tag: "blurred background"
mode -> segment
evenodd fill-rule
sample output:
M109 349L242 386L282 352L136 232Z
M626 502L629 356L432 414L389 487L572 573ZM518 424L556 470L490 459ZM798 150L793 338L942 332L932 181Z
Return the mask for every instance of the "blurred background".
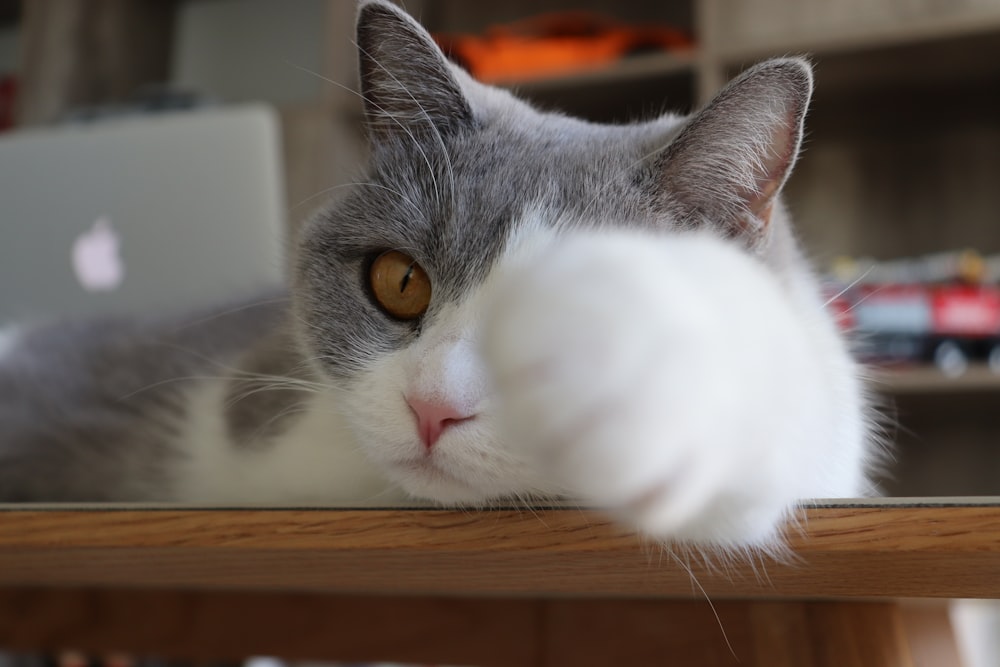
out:
M473 3L456 0L408 0L405 7L431 30L450 54L480 78L509 87L542 106L596 120L618 122L698 106L739 70L772 55L809 54L816 66L817 92L808 121L805 153L787 188L788 203L808 250L826 271L846 328L858 330L864 355L879 362L874 384L898 426L887 426L887 436L898 442L897 457L883 484L893 495L1000 495L1000 262L1000 0L544 0ZM265 223L293 229L339 186L357 177L364 154L352 37L355 3L340 0L0 0L0 188L15 181L29 188L43 178L30 161L4 161L4 152L17 136L40 137L128 122L142 130L142 120L241 109L250 104L268 109L277 133L276 169L266 173L280 202ZM0 245L14 248L29 231L9 220L0 196ZM46 189L47 199L59 198L59 188Z

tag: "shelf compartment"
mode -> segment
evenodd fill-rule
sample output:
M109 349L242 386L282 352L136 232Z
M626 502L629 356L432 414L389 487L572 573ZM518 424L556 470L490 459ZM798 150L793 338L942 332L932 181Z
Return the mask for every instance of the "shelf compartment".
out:
M547 109L555 109L596 122L624 122L652 118L665 112L687 113L692 109L694 102L696 55L692 52L651 54L630 57L607 66L562 75L499 83L519 96Z

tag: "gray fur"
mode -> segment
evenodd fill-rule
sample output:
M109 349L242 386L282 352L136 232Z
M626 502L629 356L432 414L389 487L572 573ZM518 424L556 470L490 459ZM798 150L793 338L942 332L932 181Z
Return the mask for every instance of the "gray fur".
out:
M200 376L230 376L225 422L235 446L269 447L294 420L298 389L269 385L262 375L313 381L311 363L331 386L349 388L353 378L384 354L412 343L447 304L459 301L486 278L527 210L543 211L552 226L633 226L667 231L716 224L732 235L752 231L747 241L782 273L800 265L797 249L782 215L768 228L758 218L761 195L777 191L795 160L812 84L807 64L797 60L772 61L744 74L701 114L689 120L670 115L635 125L604 126L539 111L501 91L478 84L446 61L423 29L390 4L376 0L362 3L358 32L362 80L372 157L364 181L305 225L298 242L289 313L281 304L254 306L180 326L168 323L112 321L44 327L31 333L11 358L0 364L0 500L170 500L178 449L173 439L190 413L190 391ZM405 323L386 316L371 298L366 278L371 260L387 248L407 251L426 270L435 288L424 319Z
M171 471L179 455L175 440L189 409L187 394L198 378L228 376L236 353L285 320L286 298L269 296L258 305L237 306L218 313L199 313L188 322L105 320L51 324L29 331L10 356L0 362L0 502L173 500Z
M239 372L234 372L228 384L224 410L229 437L236 447L266 446L285 431L297 416L304 397L319 379L301 354L291 327L286 323L260 338L234 363Z
M502 251L515 223L531 208L549 212L552 225L627 225L667 230L713 224L733 227L738 234L745 226L753 195L770 179L777 191L795 160L811 88L809 68L802 60L771 61L742 75L690 123L671 115L634 125L600 125L537 110L501 91L482 86L448 63L424 31L412 19L386 3L375 1L362 5L359 46L367 113L373 139L371 164L362 185L306 226L301 239L294 294L298 316L310 324L304 333L308 346L322 358L324 371L344 382L387 351L409 344L419 333L420 323L397 322L375 307L363 281L368 261L385 249L405 249L429 274L435 293L425 321L483 280ZM776 160L767 154L779 136L789 149Z

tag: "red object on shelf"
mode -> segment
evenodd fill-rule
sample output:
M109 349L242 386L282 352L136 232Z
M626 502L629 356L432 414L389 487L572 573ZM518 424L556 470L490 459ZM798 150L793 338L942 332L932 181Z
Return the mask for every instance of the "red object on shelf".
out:
M933 334L977 338L1000 336L1000 289L990 286L950 285L931 288L930 294Z
M14 127L15 121L14 122L16 100L17 86L16 78L12 75L0 76L0 132L8 130Z
M668 26L642 26L625 24L600 14L589 12L566 12L546 14L491 28L483 35L455 35L439 34L434 37L446 53L469 70L475 78L485 81L524 79L590 69L612 63L626 56L641 52L691 49L694 41L684 31Z

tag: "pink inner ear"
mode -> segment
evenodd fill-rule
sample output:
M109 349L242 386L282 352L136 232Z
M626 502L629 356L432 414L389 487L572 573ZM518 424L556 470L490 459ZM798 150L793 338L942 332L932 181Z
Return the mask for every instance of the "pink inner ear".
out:
M796 141L795 114L786 111L785 122L776 127L769 144L771 148L761 166L761 171L757 176L757 192L749 194L747 198L749 211L766 225L770 221L774 199L786 178L797 148Z
M747 71L728 86L704 109L693 117L672 142L660 165L663 169L664 203L680 218L690 217L695 223L712 225L729 236L740 237L751 246L763 237L773 216L774 202L797 158L804 114L811 92L811 76L807 65L800 61L772 61Z

